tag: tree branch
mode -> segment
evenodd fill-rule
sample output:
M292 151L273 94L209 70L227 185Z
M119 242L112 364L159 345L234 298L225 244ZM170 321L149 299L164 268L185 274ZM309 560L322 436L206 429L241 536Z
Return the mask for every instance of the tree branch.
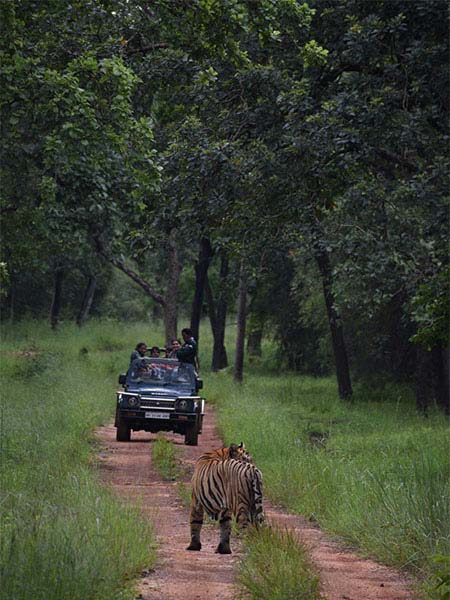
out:
M99 240L96 240L97 253L104 259L123 272L142 288L151 298L164 307L166 303L163 296L154 290L152 286L142 277L122 261L107 254Z

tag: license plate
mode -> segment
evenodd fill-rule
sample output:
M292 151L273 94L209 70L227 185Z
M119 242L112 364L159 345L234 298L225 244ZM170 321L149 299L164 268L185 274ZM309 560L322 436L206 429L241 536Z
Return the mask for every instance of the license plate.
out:
M159 412L155 412L151 411L153 412L145 412L145 418L164 419L169 419L170 417L170 413Z

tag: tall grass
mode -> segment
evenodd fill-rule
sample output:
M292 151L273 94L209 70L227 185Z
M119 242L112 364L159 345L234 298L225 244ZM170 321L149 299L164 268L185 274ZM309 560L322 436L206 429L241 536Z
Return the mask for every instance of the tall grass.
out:
M92 433L95 426L110 420L114 410L117 373L126 366L137 331L109 323L92 325L81 331L71 326L62 327L56 334L40 323L22 323L13 328L4 327L1 362L3 388L1 414L1 514L0 577L3 597L18 600L75 600L131 598L133 594L128 582L144 567L154 562L154 537L149 523L140 517L136 509L119 502L100 483L93 460Z
M317 600L321 598L319 590L319 578L305 548L290 531L278 531L268 527L258 530L250 530L244 539L245 558L239 566L238 583L243 591L242 600Z
M172 481L176 479L179 471L176 458L176 454L174 444L166 438L159 435L152 446L152 455L153 463L161 477L166 480Z
M120 505L97 483L92 463L92 428L112 417L117 374L127 368L130 351L138 341L162 345L164 336L160 326L106 322L91 323L82 330L67 324L55 335L45 323L25 323L3 328L3 352L30 351L30 356L2 355L3 397L1 457L2 481L1 574L5 597L55 599L119 598L122 582L150 560L151 533L133 510ZM425 420L415 414L414 403L407 388L386 387L382 390L357 389L352 405L338 400L334 379L274 374L275 350L270 341L264 343L264 359L248 367L244 385L236 385L231 381L230 368L214 376L208 372L212 343L207 322L201 329L200 354L206 399L216 404L225 441L245 442L263 472L266 496L319 523L322 527L385 562L410 569L424 579L443 570L432 557L450 555L450 439L447 419L437 414ZM232 365L234 327L227 328L227 347Z
M216 403L219 412L220 426L226 441L244 441L264 474L266 494L275 501L319 523L323 528L340 536L364 552L390 564L410 568L420 577L430 577L434 571L433 556L450 554L450 442L448 422L442 415L434 415L426 420L415 414L413 401L406 388L393 387L371 394L362 389L357 392L352 405L338 400L334 381L289 375L277 377L248 374L244 385L235 385L227 375L219 374L210 378L205 388L208 398Z

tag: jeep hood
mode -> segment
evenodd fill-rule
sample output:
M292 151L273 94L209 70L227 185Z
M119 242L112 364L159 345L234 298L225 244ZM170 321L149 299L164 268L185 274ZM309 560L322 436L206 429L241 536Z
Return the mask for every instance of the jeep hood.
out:
M159 397L176 398L180 396L190 396L195 391L189 386L179 386L181 385L173 386L152 386L139 384L127 386L127 392L131 393L135 393L147 396L151 396L153 395Z

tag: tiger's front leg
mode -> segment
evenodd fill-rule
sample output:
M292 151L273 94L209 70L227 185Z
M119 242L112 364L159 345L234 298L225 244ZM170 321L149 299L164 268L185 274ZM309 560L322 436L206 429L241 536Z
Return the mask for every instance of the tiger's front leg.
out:
M187 550L196 551L201 551L201 542L200 538L203 521L204 510L202 506L198 500L193 497L192 500L190 514L190 524L191 540L190 544L187 548Z
M220 515L220 542L216 550L216 553L225 554L231 554L230 542L231 526L231 513L228 511L226 511Z

